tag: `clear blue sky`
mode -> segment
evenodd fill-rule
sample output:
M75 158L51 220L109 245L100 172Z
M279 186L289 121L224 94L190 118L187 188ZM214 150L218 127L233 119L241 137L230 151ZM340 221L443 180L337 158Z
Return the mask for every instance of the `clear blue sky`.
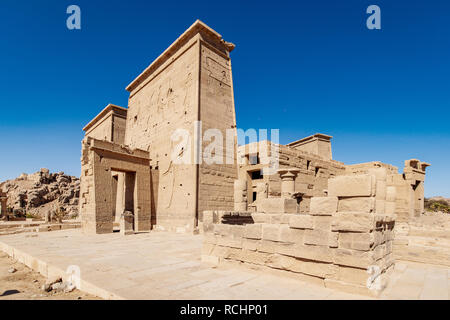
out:
M280 128L280 143L287 143L317 132L333 135L333 154L335 159L349 164L377 160L403 168L404 159L417 158L431 163L426 183L426 196L441 195L450 197L450 77L450 1L379 0L313 1L169 1L87 1L83 0L33 1L2 0L0 6L0 91L1 103L0 130L0 180L16 177L23 172L33 172L42 167L75 175L80 173L80 142L83 135L82 128L109 102L127 107L128 96L125 87L188 27L199 18L237 46L232 57L238 127L243 128ZM80 5L82 12L82 30L70 32L66 27L66 7L72 4ZM382 30L366 29L366 9L371 3L381 7Z

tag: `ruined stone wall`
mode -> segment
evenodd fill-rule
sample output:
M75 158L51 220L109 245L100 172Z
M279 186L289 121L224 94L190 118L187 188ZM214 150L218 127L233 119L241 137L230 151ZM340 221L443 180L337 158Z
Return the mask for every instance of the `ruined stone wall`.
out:
M81 166L80 187L80 191L79 210L83 228L86 233L96 233L95 222L96 217L94 213L95 211L94 166L93 167L94 159L94 153L89 152L89 144L86 137L82 144Z
M203 137L207 137L208 130L219 130L223 137L222 141L215 141L216 137L209 140L203 139L203 151L209 152L208 145L219 142L214 150L214 155L222 163L208 163L205 159L199 167L199 187L198 204L199 220L202 221L202 211L207 210L233 210L233 183L237 176L236 157L235 124L235 113L233 95L231 63L227 52L223 52L207 42L201 42L201 49L200 118L202 125ZM227 139L227 129L233 130L233 135Z
M404 173L399 173L397 167L379 162L371 162L346 166L346 173L351 174L356 174L369 173L378 168L384 168L386 171L386 182L387 186L394 187L396 191L394 209L397 216L397 221L401 222L405 222L414 216L418 216L424 212L424 191L425 169L430 165L415 159L405 161Z
M194 39L183 44L174 55L156 70L137 88L130 93L125 142L130 148L138 148L149 151L151 160L151 167L159 172L156 203L157 223L168 228L172 226L181 226L192 228L194 223L196 203L196 169L194 164L177 164L173 163L172 153L177 142L171 142L171 136L178 129L185 129L192 138L194 134L194 122L198 117L198 93L199 45ZM194 158L192 153L192 163Z
M297 168L299 171L295 180L295 192L303 193L303 199L300 204L299 212L305 213L309 211L310 198L314 196L325 196L324 192L328 187L328 179L345 173L345 167L342 163L332 160L325 160L319 156L285 146L279 144L279 168ZM281 179L279 174L273 174L268 176L264 176L264 179L260 181L268 184L268 197L279 197L281 194ZM264 165L252 165L248 164L240 166L240 179L248 180L248 189L249 187L248 197L251 202L251 191L252 183L251 178L247 175L247 171L266 166ZM246 150L239 153L243 155L248 154L248 144ZM264 141L258 144L262 147L266 142Z
M392 252L393 229L395 218L394 214L377 213L376 202L385 196L387 189L385 183L386 176L381 173L367 175L341 176L329 179L329 197L312 197L310 210L307 214L267 213L239 213L215 211L204 212L204 242L202 252L203 261L213 263L231 262L249 264L255 267L281 270L304 279L309 278L328 287L353 292L368 294L377 294L383 289L394 262Z

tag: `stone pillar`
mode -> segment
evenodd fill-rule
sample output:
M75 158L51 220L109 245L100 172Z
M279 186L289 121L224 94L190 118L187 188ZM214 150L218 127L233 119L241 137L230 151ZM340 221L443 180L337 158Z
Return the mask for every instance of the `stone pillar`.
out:
M118 175L117 190L117 194L115 208L115 222L119 224L121 217L121 215L125 209L125 173L123 172L119 172Z
M239 212L246 211L247 211L247 181L245 180L235 180L234 183L234 210Z
M281 184L281 197L284 198L291 198L291 197L295 192L295 179L299 170L300 169L292 168L286 168L282 169L279 169L278 172L282 181Z
M127 235L134 234L134 215L129 211L123 211L125 212L121 215L120 224L120 233L123 235Z

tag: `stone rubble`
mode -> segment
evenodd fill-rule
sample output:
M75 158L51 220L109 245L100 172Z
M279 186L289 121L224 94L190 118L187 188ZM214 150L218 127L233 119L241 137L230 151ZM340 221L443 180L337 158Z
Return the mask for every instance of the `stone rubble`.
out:
M12 180L8 180L0 184L0 188L6 193L8 199L7 204L8 208L11 209L16 216L22 216L26 214L42 218L46 217L49 212L60 211L64 211L66 218L76 218L78 215L78 207L80 187L80 180L76 177L67 175L62 172L54 173L50 173L49 169L44 168L39 171L32 174L23 173L17 178Z

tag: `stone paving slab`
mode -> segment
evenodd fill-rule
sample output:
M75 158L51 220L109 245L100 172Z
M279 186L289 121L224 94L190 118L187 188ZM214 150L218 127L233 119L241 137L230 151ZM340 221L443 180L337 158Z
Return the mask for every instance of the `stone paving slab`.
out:
M369 299L368 297L346 293L291 278L243 267L226 266L214 267L200 262L202 236L155 231L123 237L118 233L99 235L84 235L79 228L31 235L19 234L0 236L0 249L47 277L55 275L63 276L70 265L79 266L81 273L81 290L106 299L196 299L200 300L221 299L231 300L264 299ZM392 277L391 284L379 298L386 299L449 299L450 269L419 264L415 265L399 262Z

